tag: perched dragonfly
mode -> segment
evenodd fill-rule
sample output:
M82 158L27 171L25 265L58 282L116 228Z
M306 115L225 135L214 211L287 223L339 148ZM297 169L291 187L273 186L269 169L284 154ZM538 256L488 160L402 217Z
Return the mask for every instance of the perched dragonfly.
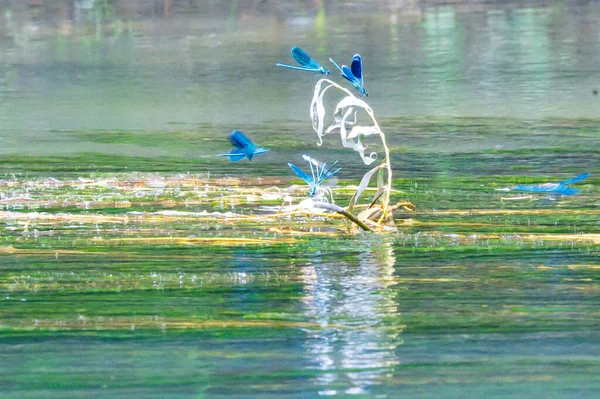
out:
M350 82L361 94L361 98L368 95L363 85L362 63L362 59L359 54L355 54L352 59L350 69L345 64L341 68L331 57L330 60L339 70L342 76Z
M217 154L217 156L228 156L230 161L237 162L247 158L251 161L255 154L256 155L267 153L268 149L258 147L246 136L240 131L235 130L229 137L230 141L235 148L229 153L223 154Z
M311 72L318 73L325 75L329 75L330 71L326 69L313 59L303 50L299 47L293 47L291 51L292 57L302 66L296 66L285 64L279 63L275 64L282 67Z
M296 174L299 177L307 183L310 187L308 195L311 196L315 196L321 190L320 186L333 177L341 168L331 171L338 161L335 161L329 168L326 163L322 163L304 154L302 158L309 162L312 177L306 174L306 173L296 166L289 162L288 165Z
M583 180L587 178L591 173L587 172L573 178L559 182L555 183L547 183L539 185L518 185L513 187L512 190L535 192L536 193L546 193L553 194L572 195L576 194L581 191L575 188L567 187L569 185Z

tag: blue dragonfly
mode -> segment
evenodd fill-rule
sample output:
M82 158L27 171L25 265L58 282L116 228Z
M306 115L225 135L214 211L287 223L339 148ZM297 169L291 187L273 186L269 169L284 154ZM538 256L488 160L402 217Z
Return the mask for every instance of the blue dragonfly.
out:
M287 164L296 174L299 177L310 186L308 196L314 196L321 193L321 185L323 185L328 180L332 178L341 168L332 171L333 167L337 164L337 160L331 165L328 167L326 163L322 163L304 154L302 158L309 162L311 170L311 177L299 168L291 163Z
M580 191L579 189L568 187L568 185L581 181L587 178L591 174L587 172L573 178L559 182L555 183L547 183L539 185L517 185L512 188L512 190L525 191L537 193L547 193L551 194L572 195L579 193Z
M291 51L292 57L302 66L295 66L286 64L278 63L275 65L287 68L305 71L317 73L320 73L324 75L329 75L330 71L326 69L322 66L316 61L311 58L305 51L298 47L293 47Z
M362 63L362 59L359 54L355 54L352 59L350 69L344 64L341 68L331 57L330 60L338 69L343 77L349 81L361 94L361 98L364 96L368 96L363 84Z
M261 147L257 147L251 140L240 131L235 130L229 137L230 141L235 148L229 153L223 154L217 154L217 156L228 156L231 162L237 162L247 158L251 161L254 155L264 154L269 150Z

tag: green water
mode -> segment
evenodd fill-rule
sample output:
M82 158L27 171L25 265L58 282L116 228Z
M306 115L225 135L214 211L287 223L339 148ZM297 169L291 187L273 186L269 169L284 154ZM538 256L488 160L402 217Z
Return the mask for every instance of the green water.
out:
M0 387L13 397L108 397L134 395L148 397L312 397L319 395L370 397L396 397L399 391L410 397L519 396L537 397L594 396L600 386L598 285L600 227L595 176L578 185L583 193L572 197L537 196L519 201L501 200L518 194L494 190L521 182L541 182L595 169L592 156L583 170L578 155L594 147L599 121L568 121L585 132L554 151L539 139L541 149L445 151L405 146L393 158L415 178L397 176L393 200L410 200L419 206L417 212L397 212L399 232L382 238L370 235L346 236L342 221L273 218L262 222L227 222L223 216L201 216L201 212L272 215L283 199L235 197L240 187L218 176L208 180L223 186L208 189L201 181L193 185L187 170L205 180L202 159L169 159L92 154L78 156L2 158L4 166L16 174L1 181L2 225L0 343L3 361ZM464 126L476 126L476 130L502 132L497 120L463 119L452 122L446 120L388 120L385 125L424 137L460 139ZM272 180L247 177L246 186L287 189L293 179L276 163L294 150L283 146L274 154L244 166L248 177L268 166ZM102 142L127 139L131 146L146 134L162 150L170 133L126 132L103 132ZM342 204L350 198L343 187L357 181L345 176L334 193ZM530 128L531 121L505 120L511 134ZM567 173L544 173L552 163L563 165ZM236 168L221 160L215 162L231 175ZM69 136L88 141L91 135L85 132ZM556 120L555 135L562 135L561 122ZM176 133L183 140L194 140L192 135ZM492 140L511 141L495 134ZM302 194L291 192L297 202Z
M587 39L597 28L598 5L519 9L423 9L418 16L399 13L368 14L355 9L316 9L291 2L284 18L261 9L217 7L200 10L176 3L169 17L123 7L103 10L104 28L98 35L93 14L61 12L62 8L24 8L1 4L0 147L0 388L1 397L152 397L311 398L319 396L392 398L401 397L596 397L600 389L600 213L598 201L600 114L591 89L597 82L598 43ZM341 59L358 50L370 63L365 84L391 148L395 191L391 201L411 200L418 211L395 211L399 232L386 235L348 234L342 219L277 215L289 196L297 204L305 194L287 166L306 152L321 160L340 160L340 180L333 196L344 206L367 168L332 135L318 148L308 117L312 78L292 80L285 70L265 70L263 65L286 60L290 41ZM577 196L535 196L514 200L520 194L496 189L565 179L590 171ZM213 155L229 150L226 134L239 127L271 152L248 163L233 164Z

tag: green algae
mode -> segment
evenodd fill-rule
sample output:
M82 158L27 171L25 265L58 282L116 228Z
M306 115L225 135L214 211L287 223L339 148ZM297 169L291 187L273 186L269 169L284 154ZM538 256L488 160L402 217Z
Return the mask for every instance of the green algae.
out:
M296 148L254 130L273 153L248 164L231 164L212 156L229 146L218 141L196 153L188 148L199 145L193 130L176 133L172 142L167 132L71 132L64 137L108 146L95 153L0 155L5 174L0 182L0 351L9 364L22 363L22 373L0 365L0 387L35 394L47 389L67 395L84 390L93 397L114 393L144 395L149 390L212 397L232 388L221 372L235 370L238 396L318 394L319 379L335 375L340 380L327 383L328 390L348 387L348 374L372 376L374 394L396 387L419 397L425 384L447 394L466 384L476 393L492 386L535 394L546 385L563 392L592 390L598 385L596 356L600 316L598 312L600 237L595 147L597 120L546 120L549 133L527 148L497 149L494 142L526 134L536 123L502 119L396 118L387 120L386 131L393 127L407 135L392 135L394 174L391 202L409 201L417 205L417 211L395 210L397 232L383 235L347 232L346 221L330 214L311 215L287 209L306 197L306 189L285 167L285 159L313 146L307 131ZM498 191L516 185L557 181L589 169L591 177L577 185L580 195L557 197ZM340 203L347 203L364 171L360 165L346 160L334 197ZM411 144L412 137L425 134L440 138L475 134L483 136L477 148L444 147L445 141ZM547 144L566 132L577 135L577 125L582 133L559 148ZM146 151L124 155L114 148L122 141ZM328 140L317 153L343 158ZM579 140L585 144L588 162L581 164ZM100 374L92 364L111 363ZM154 368L158 364L172 376L161 376ZM71 378L78 363L82 379ZM303 384L302 393L286 387ZM362 363L345 363L352 359L367 359ZM321 362L335 366L325 371Z

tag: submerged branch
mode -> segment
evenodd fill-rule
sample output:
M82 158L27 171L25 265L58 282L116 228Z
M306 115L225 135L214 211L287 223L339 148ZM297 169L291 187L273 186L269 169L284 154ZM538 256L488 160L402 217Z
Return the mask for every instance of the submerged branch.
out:
M338 213L342 215L357 225L364 230L372 232L374 231L373 229L357 218L354 215L342 208L337 205L323 202L316 202L313 206L317 208L330 210Z

